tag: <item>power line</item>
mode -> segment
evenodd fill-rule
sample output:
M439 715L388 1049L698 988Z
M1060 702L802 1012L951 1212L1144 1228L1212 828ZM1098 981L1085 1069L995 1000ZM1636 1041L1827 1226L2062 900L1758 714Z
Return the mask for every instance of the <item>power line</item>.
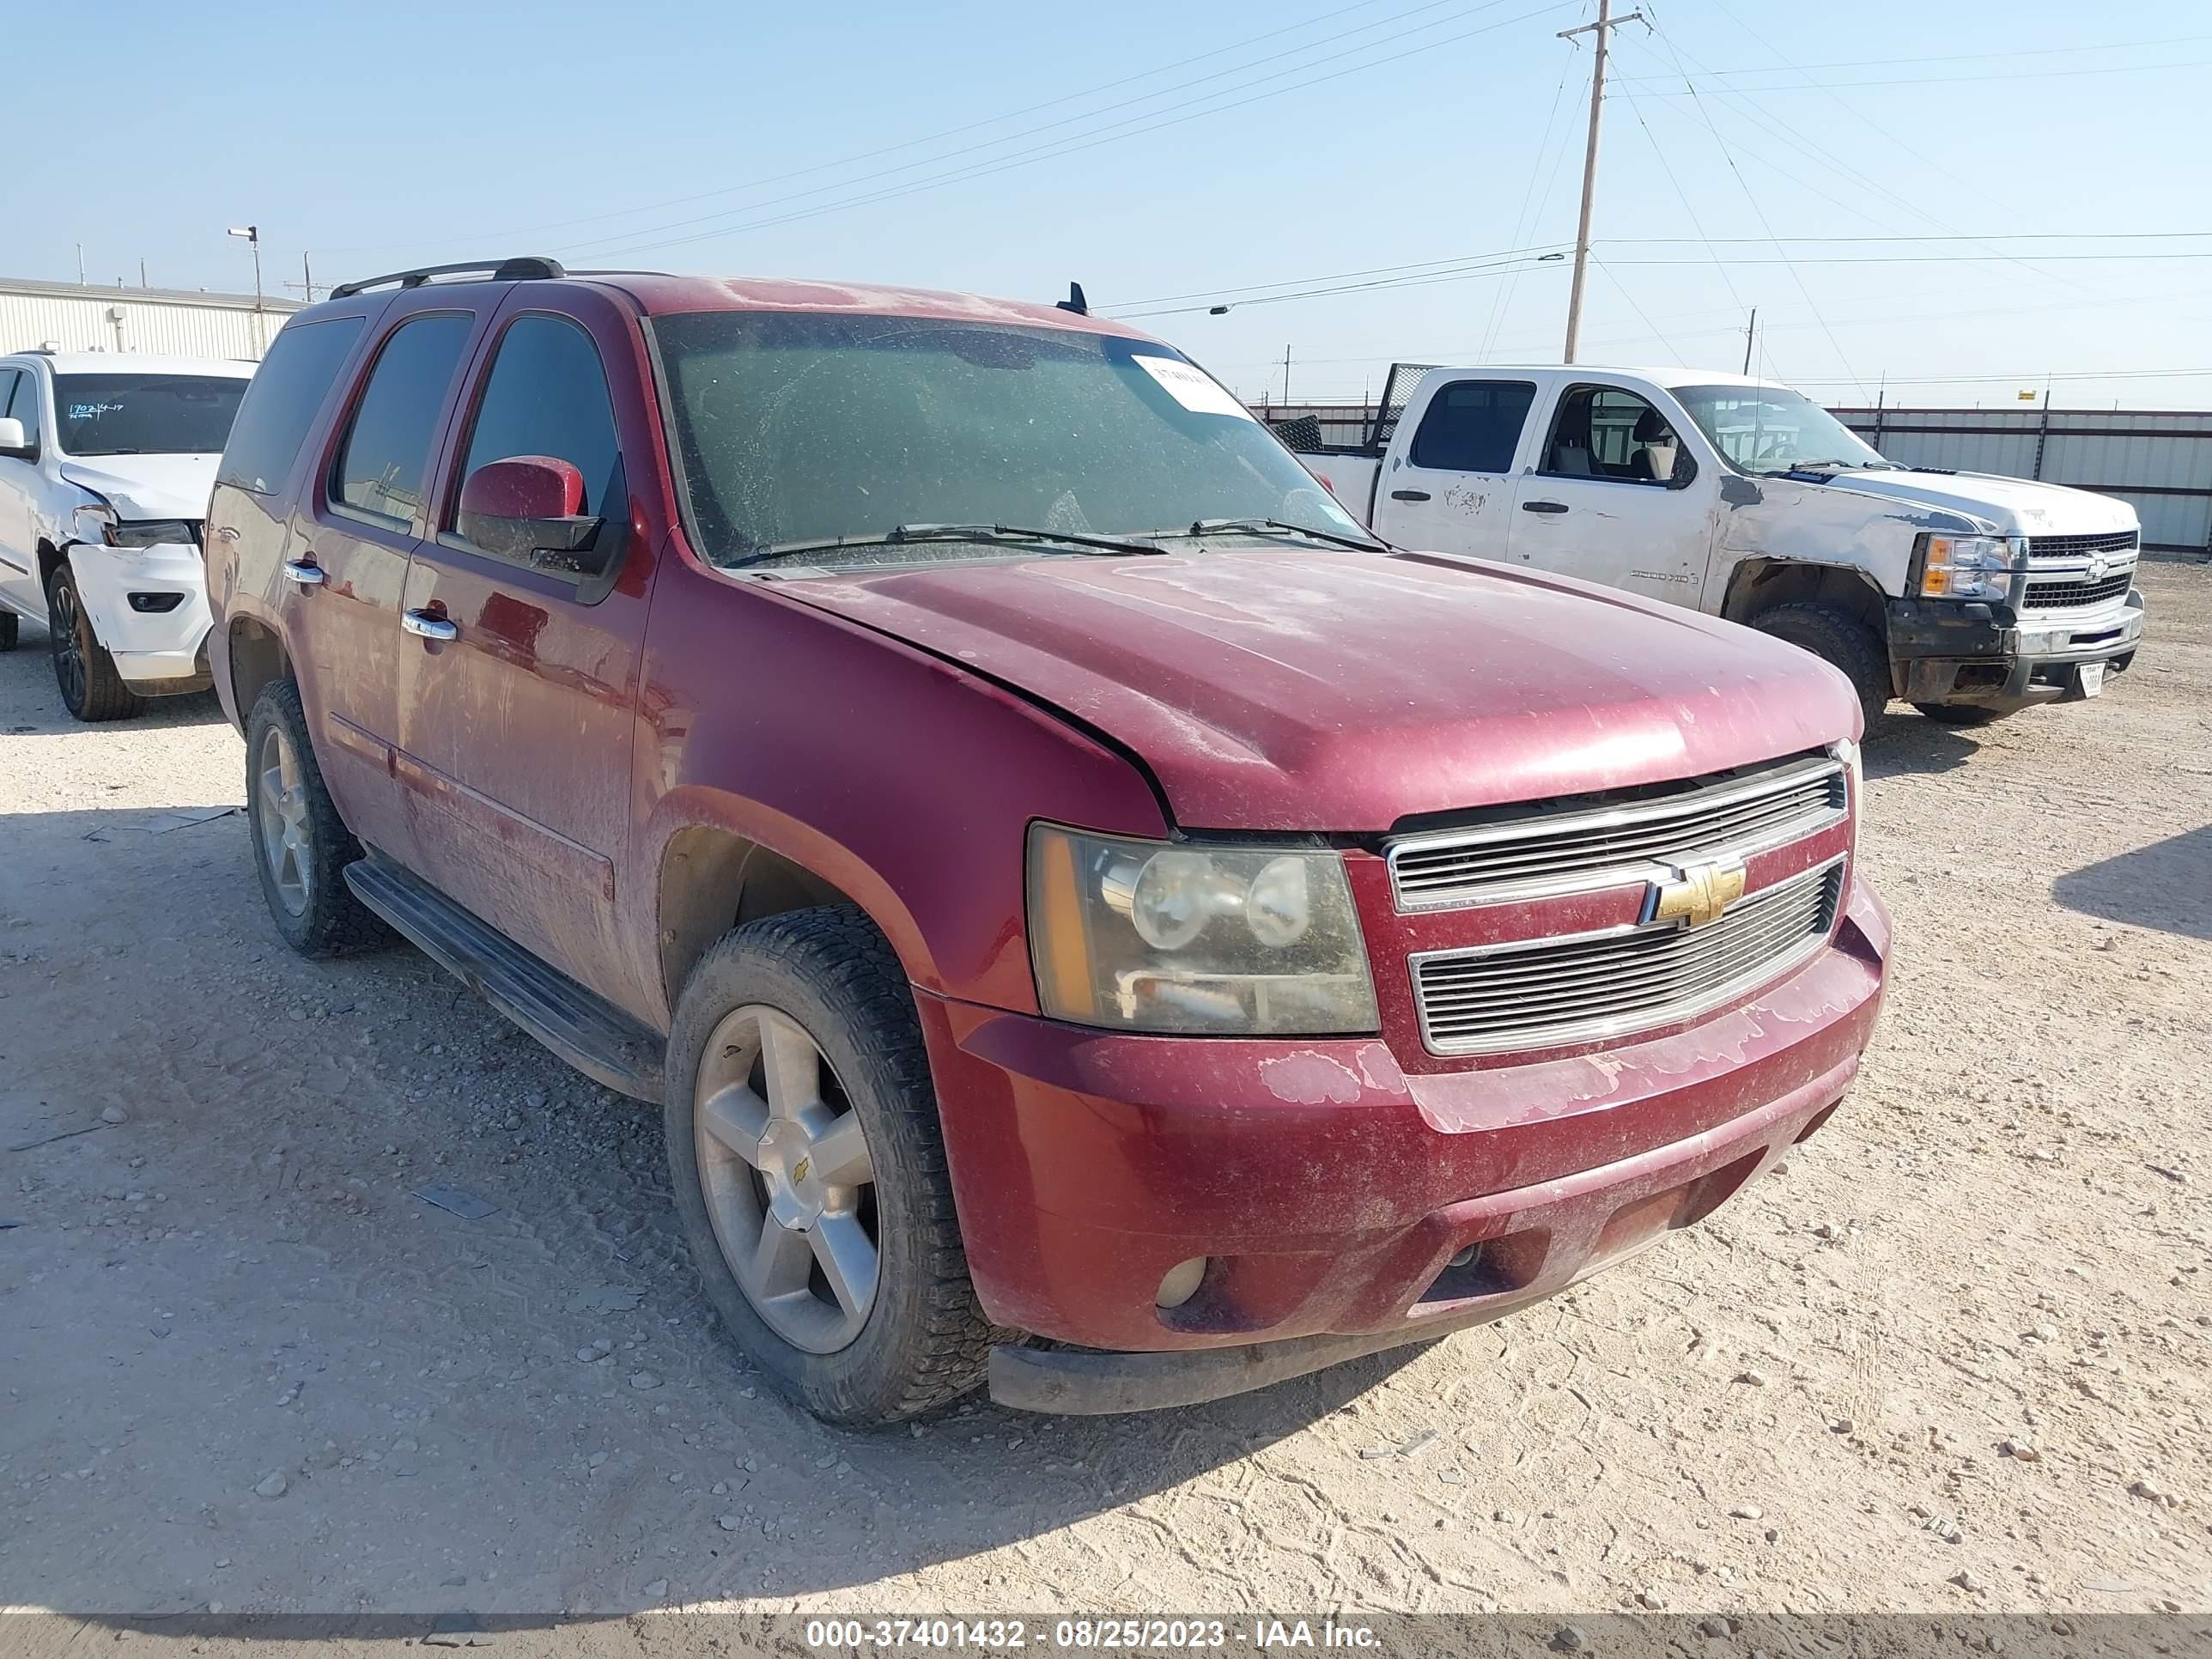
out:
M1730 88L1740 93L1771 93L1844 88L1936 85L1950 86L1964 82L1985 82L2175 70L2206 67L2212 59L2148 64L2097 66L1980 75L1960 74L1887 79L1863 79L1827 82L1808 81L1771 86ZM1680 92L1652 91L1650 95L1662 97L1695 96L1693 90Z
M2142 49L2212 40L2212 34L2198 33L2142 40L2086 46L1990 51L1976 47L1977 58L1993 58L2048 56L2077 56L2090 52ZM1798 71L1864 67L1899 67L1932 63L1956 64L1957 53L1838 61L1799 64L1784 60L1783 67ZM1776 66L1764 65L1702 71L1712 78L1778 73ZM1771 53L1774 48L1731 14L1727 15ZM1623 81L1663 82L1671 76L1620 76Z

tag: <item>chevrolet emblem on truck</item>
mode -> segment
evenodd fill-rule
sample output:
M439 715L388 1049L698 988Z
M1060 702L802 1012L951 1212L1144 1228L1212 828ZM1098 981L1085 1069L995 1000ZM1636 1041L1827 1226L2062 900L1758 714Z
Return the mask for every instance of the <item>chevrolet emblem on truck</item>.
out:
M1724 860L1678 868L1675 878L1653 882L1650 920L1657 921L1680 919L1687 927L1698 927L1717 919L1729 905L1744 895L1746 872L1741 860Z

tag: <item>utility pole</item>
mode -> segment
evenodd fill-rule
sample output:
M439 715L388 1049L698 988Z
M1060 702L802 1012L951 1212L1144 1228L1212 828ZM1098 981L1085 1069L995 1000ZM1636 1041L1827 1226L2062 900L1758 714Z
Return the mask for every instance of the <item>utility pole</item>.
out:
M1572 364L1576 359L1588 260L1601 131L1601 103L1612 30L1626 22L1644 21L1640 9L1615 19L1610 13L1611 0L1598 0L1598 19L1592 24L1559 33L1559 38L1569 40L1586 33L1595 33L1595 41L1587 144L1563 361Z
M257 349L265 353L267 345L264 315L264 307L258 225L249 225L243 228L232 228L227 232L229 236L248 240L252 251L255 276L255 330Z
M301 289L306 302L311 305L316 301L318 286L312 281L311 254L303 251L302 257L302 281L299 283L285 283L284 286Z
M82 287L87 285L84 263L83 245L80 242L76 245L78 286Z
M1287 407L1291 399L1291 345L1286 343L1284 359L1284 374L1283 402Z
M1742 372L1747 377L1751 373L1753 362L1758 308L1754 306L1751 310L1746 331L1747 338Z
M146 261L143 258L140 262L141 267L141 288L145 290L149 286Z

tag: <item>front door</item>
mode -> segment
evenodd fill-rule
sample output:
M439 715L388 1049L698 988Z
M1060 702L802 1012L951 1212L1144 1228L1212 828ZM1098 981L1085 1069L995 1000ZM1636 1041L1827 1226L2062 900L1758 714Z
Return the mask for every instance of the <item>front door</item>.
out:
M1375 517L1389 526L1390 539L1407 548L1503 559L1507 554L1514 495L1513 467L1537 386L1529 380L1467 379L1439 386L1419 415L1402 465L1388 471L1378 483Z
M400 626L409 559L428 520L426 504L434 446L480 319L475 309L442 298L435 306L398 302L388 314L366 380L343 419L321 475L309 484L284 557L281 609L296 653L317 665L304 688L318 762L348 826L370 848L411 865L416 856L415 814L393 783L402 668L415 644Z
M1713 539L1717 488L1711 469L1700 469L1668 418L1644 396L1618 386L1583 383L1563 392L1534 468L1517 482L1508 559L1674 604L1698 605Z
M39 590L36 550L35 506L43 492L38 461L15 455L0 455L0 599L9 609L42 617L45 614L44 596ZM10 416L22 422L27 444L34 453L40 441L39 380L35 373L0 367L0 416Z
M623 1000L628 963L614 923L615 870L629 825L631 733L652 550L635 531L624 451L639 457L630 471L650 478L644 431L621 429L604 363L629 361L629 320L603 297L572 292L567 304L592 324L529 308L526 290L499 317L488 364L475 380L441 486L435 532L415 550L404 600L408 611L441 622L450 638L409 640L400 711L403 764L415 770L421 872L451 896L592 988ZM527 456L571 464L585 481L581 515L603 520L591 552L604 566L586 574L562 574L557 558L506 556L474 545L462 531L458 504L467 477L489 463Z

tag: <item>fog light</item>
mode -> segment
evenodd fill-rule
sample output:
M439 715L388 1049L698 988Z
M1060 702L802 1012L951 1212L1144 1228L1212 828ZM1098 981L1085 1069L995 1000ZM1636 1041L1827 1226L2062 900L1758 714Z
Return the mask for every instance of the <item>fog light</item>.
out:
M132 592L126 596L130 605L134 611L143 613L165 613L177 608L185 597L180 592Z
M1156 1292L1156 1305L1162 1309L1173 1309L1186 1304L1200 1288L1209 1261L1207 1257L1195 1257L1178 1263L1164 1276Z

